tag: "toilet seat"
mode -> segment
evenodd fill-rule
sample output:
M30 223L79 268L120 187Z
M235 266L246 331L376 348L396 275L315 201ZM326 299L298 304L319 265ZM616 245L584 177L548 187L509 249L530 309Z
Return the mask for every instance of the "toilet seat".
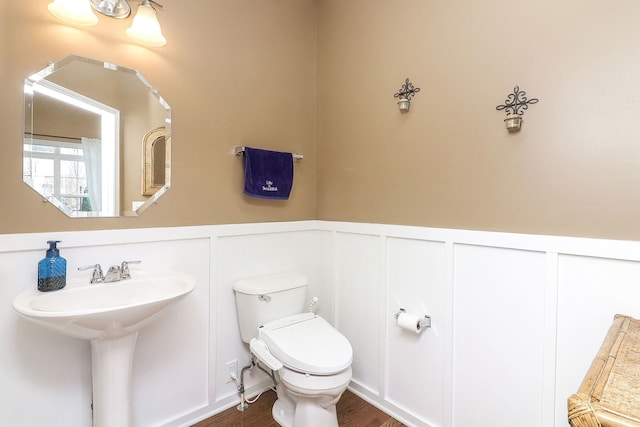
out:
M331 375L345 370L351 365L353 353L349 341L324 319L312 313L304 313L286 317L270 322L260 327L259 332L259 338L267 344L270 352L288 368L304 373L315 375Z

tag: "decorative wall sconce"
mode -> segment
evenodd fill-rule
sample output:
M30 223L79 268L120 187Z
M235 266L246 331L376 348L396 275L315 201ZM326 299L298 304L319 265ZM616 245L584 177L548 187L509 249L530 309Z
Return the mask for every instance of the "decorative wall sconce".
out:
M504 120L506 128L510 132L515 132L520 130L522 121L522 116L530 104L534 104L539 101L537 98L527 99L525 91L520 91L519 86L515 86L513 93L508 95L504 105L500 105L496 107L496 110L505 110L508 116Z
M410 108L410 100L416 93L420 91L420 88L416 88L409 80L409 78L406 78L405 83L402 85L400 90L393 96L400 99L397 103L401 112L408 112Z
M127 0L54 0L48 6L50 13L59 19L70 24L84 26L92 26L98 24L98 17L93 13L92 8L103 15L123 20L131 15L131 8ZM166 45L166 39L162 34L155 7L163 7L153 0L142 0L133 19L131 27L126 30L127 35L133 40L142 44L159 47Z

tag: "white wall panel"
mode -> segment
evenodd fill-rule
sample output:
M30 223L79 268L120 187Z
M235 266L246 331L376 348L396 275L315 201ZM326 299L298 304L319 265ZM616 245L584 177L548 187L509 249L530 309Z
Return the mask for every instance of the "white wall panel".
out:
M92 246L77 246L72 239L60 243L61 255L68 260L67 277L85 277L88 284L91 272L78 272L78 266L100 263L105 269L124 260L143 260L141 265L131 265L131 273L134 278L138 269L176 269L193 275L197 282L195 290L140 331L134 353L132 383L132 414L135 425L157 425L181 412L190 411L207 403L207 378L200 375L207 367L207 326L203 319L208 319L209 267L208 238L198 239L122 244L112 245L106 238ZM1 411L0 424L33 426L50 424L52 419L66 426L85 426L91 424L91 358L89 342L65 337L54 333L17 316L11 308L11 301L22 290L36 285L36 262L44 256L45 244L42 250L1 254L0 260L6 277L14 278L10 288L1 287L2 299L8 303L0 312L10 329L4 337L12 337L13 345L2 344L0 348L14 358L24 350L27 357L20 356L11 364L2 363L3 367L12 366L11 371L21 372L12 384L2 388L2 393L9 393L1 400L11 408L18 409L24 404L30 405L31 409L14 413L7 421L7 412ZM38 411L33 411L33 402L37 402ZM20 400L18 396L32 396L26 400ZM38 398L40 392L47 395ZM26 414L27 422L21 417Z
M458 427L494 427L499 426L542 427L543 377L545 254L541 253L475 246L459 245L455 247L454 294L453 426Z
M331 315L331 293L323 291L327 286L329 264L321 269L321 260L328 260L325 254L330 237L329 233L324 233L324 244L320 236L312 232L301 231L290 233L273 233L218 237L216 269L217 293L215 311L212 315L216 318L217 328L212 329L217 343L216 360L212 360L211 370L217 373L214 383L218 385L215 391L216 401L230 396L234 399L238 396L234 383L225 384L227 377L226 361L238 359L240 368L250 362L248 346L241 341L234 295L232 287L234 282L239 279L290 271L297 271L307 275L310 281L307 300L317 294L321 300L319 314L326 316L325 312ZM246 375L246 386L250 387L258 381L264 381L266 376L256 369L254 373ZM325 273L319 275L320 270Z
M12 308L12 299L26 288L37 286L37 263L44 255L44 250L38 251L0 253L0 277L4 278L0 286L0 371L0 425L33 427L51 425L51 419L64 426L91 426L91 384L90 347L88 342L54 334L40 326L19 317ZM72 408L69 410L60 410L60 408Z
M575 256L561 256L559 260L558 275L558 341L556 406L557 426L567 419L566 401L569 396L577 391L606 335L615 314L626 314L640 319L640 262L626 261Z
M336 298L337 327L345 335L352 345L354 354L353 365L353 381L377 394L379 390L381 320L380 315L380 262L381 250L380 237L374 236L338 233L335 238L334 253L337 273Z
M305 221L297 222L152 229L0 235L0 299L6 302L0 309L0 425L42 426L53 420L68 427L83 427L90 424L91 380L89 343L53 334L15 315L10 303L21 290L35 286L37 261L44 256L46 239L62 238L61 253L68 261L68 276L80 275L76 267L100 262L104 266L140 258L144 269L174 268L196 276L196 290L141 332L134 357L133 407L136 425L186 426L238 403L235 385L226 383L226 361L237 358L240 364L249 362L247 347L240 341L232 283L239 278L290 270L303 271L311 280L309 295L320 296L319 314L336 324L352 343L354 350L352 390L410 426L453 427L566 427L566 398L578 387L617 312L640 318L640 243L388 225ZM392 315L402 306L413 314L431 314L434 327L416 336L396 327ZM263 374L248 377L247 386L257 388L269 382Z
M443 425L445 366L444 334L451 329L450 320L447 316L448 310L446 306L449 300L445 278L445 244L421 240L409 239L387 238L386 307L383 324L387 327L386 356L387 363L386 376L386 397L388 401L419 419L428 420L431 425ZM422 316L426 314L432 316L432 328L423 330L419 335L399 328L396 323L394 315L401 307L406 309L408 314Z
M168 309L139 333L133 359L133 385L132 396L134 425L146 426L157 425L174 418L176 414L197 409L208 403L208 377L202 373L207 371L209 349L208 345L209 291L210 238L180 241L134 244L118 248L116 252L127 259L143 259L143 264L131 267L133 277L137 268L156 269L170 269L186 272L196 278L196 287L192 293Z

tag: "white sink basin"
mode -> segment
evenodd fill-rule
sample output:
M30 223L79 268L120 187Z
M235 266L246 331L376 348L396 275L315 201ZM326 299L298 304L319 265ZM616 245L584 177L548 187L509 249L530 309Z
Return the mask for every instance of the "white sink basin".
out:
M186 274L174 271L137 271L132 271L132 278L118 282L94 284L89 284L89 277L69 279L66 287L58 291L40 292L34 287L23 292L14 299L13 306L20 315L65 335L90 340L116 338L137 331L161 310L192 291L195 286L195 279Z

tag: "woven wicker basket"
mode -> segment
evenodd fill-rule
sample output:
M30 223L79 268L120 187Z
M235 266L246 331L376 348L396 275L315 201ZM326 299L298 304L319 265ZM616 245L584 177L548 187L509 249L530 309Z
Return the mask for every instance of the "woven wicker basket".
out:
M627 316L616 315L604 341L599 351L582 383L578 392L568 398L568 419L571 427L640 427L640 321Z

